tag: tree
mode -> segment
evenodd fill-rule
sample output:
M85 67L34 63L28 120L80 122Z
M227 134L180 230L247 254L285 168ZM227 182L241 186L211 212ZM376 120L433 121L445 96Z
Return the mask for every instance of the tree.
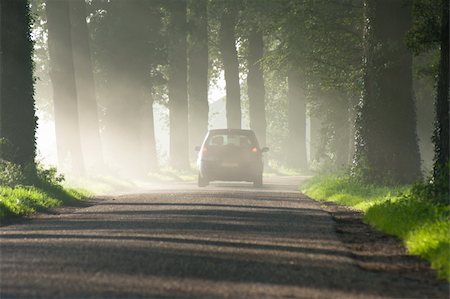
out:
M74 65L76 82L80 124L81 142L84 155L86 161L86 165L96 168L103 165L102 145L101 147L97 104L90 47L90 38L86 21L86 4L84 0L73 0L69 2L70 4L70 14Z
M255 26L250 30L248 38L248 70L247 81L249 104L250 124L250 128L254 130L261 145L266 146L266 128L265 97L265 87L262 67L261 65L264 53L264 45L262 32Z
M84 164L81 146L79 124L79 119L73 55L71 33L69 1L47 0L46 5L46 11L48 23L48 44L50 59L50 76L52 81L55 119L58 161L59 167L65 170L71 170L78 174L84 173Z
M34 103L34 99L32 51L33 46L30 36L30 27L31 19L27 0L0 0L0 7L0 159L12 162L24 166L28 166L34 169L35 157L35 135L36 121Z
M235 30L238 10L234 2L230 2L225 6L220 18L219 41L219 47L222 59L226 84L226 108L227 128L241 128L241 104L240 95L239 72L239 66L236 47Z
M436 102L435 100L436 118L433 140L435 147L435 154L433 172L433 180L438 190L440 196L448 201L449 185L449 146L449 99L449 50L450 52L449 45L449 0L442 0L441 36L440 41L440 58L438 80Z
M175 0L167 3L170 14L170 19L168 29L169 43L168 47L169 67L168 75L169 79L168 83L168 87L170 122L170 165L177 169L189 169L189 148L188 115L187 73L187 4L186 0Z
M208 115L209 111L208 96L208 31L207 4L207 0L189 0L189 18L188 22L189 34L188 39L189 43L188 50L188 62L189 60L188 77L189 109L189 128L190 148L192 149L197 145L201 144L208 129Z
M102 12L93 14L90 24L93 35L93 56L96 62L97 70L99 101L104 108L104 129L102 133L104 144L105 159L107 163L124 174L134 177L141 177L157 168L157 163L153 116L153 99L151 95L151 91L154 84L153 75L157 66L161 63L161 47L161 15L159 3L152 1L140 0L126 1L114 0L107 2L100 1L94 3L96 10Z
M288 140L289 140L287 152L288 165L295 168L303 169L307 169L306 142L306 100L305 91L302 87L305 81L295 69L288 72L288 128L289 134Z
M243 10L241 14L241 22L240 30L247 40L246 44L240 48L247 46L247 66L248 70L247 79L247 88L249 104L249 108L250 128L254 130L261 144L266 145L267 126L266 113L266 90L263 66L263 61L265 57L265 35L271 33L267 28L267 23L271 23L274 15L274 11L279 4L273 1L267 0L244 0Z
M316 1L268 1L269 6L264 10L268 12L263 19L271 21L260 22L260 27L266 31L267 51L263 61L266 69L271 71L275 70L285 77L291 69L297 70L302 79L298 81L298 88L302 90L303 101L307 104L309 116L313 119L311 142L311 159L327 167L333 166L340 168L347 166L342 161L348 161L348 151L346 146L340 146L351 144L353 135L350 129L352 122L352 106L361 93L362 30L360 25L362 18L362 5L356 0L331 1L323 0ZM295 119L290 123L299 122L304 126L308 115L298 115L287 109ZM285 144L291 144L293 139L286 135ZM307 145L301 145L302 150L297 152L300 156L305 154L303 148ZM282 133L274 134L270 128L268 136L278 136ZM295 153L287 153L283 156L295 158ZM255 1L258 5L262 5L263 1ZM343 142L342 138L347 136L348 140ZM268 110L268 115L273 115L272 111ZM340 97L327 96L332 94ZM299 116L305 120L300 121ZM306 144L307 140L301 141Z
M366 0L366 35L364 90L362 99L358 107L358 116L356 126L357 142L356 147L354 173L371 182L411 183L421 177L420 160L416 132L416 119L414 103L412 92L412 56L406 46L406 35L411 26L411 7L400 0Z

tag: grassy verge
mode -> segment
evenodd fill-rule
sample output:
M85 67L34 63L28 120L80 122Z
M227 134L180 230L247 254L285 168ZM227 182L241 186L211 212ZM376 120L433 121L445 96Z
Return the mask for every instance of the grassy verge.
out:
M402 240L410 253L425 258L437 272L440 278L445 278L450 282L450 210L448 204L438 204L430 198L414 191L414 187L390 187L370 185L364 185L356 182L347 176L320 176L312 179L302 186L302 191L313 199L331 201L341 205L345 205L364 212L364 218L366 222L380 230L398 237Z
M88 192L81 189L67 188L62 185L64 177L58 174L56 168L46 168L38 164L31 167L25 166L25 167L2 160L0 160L0 222L2 222L7 218L26 215L82 199L88 196Z
M80 200L88 196L88 192L78 189L65 189L59 186L53 186L50 188L41 188L33 186L18 186L14 187L0 186L0 220L10 217L28 215L53 207L56 207L75 200Z

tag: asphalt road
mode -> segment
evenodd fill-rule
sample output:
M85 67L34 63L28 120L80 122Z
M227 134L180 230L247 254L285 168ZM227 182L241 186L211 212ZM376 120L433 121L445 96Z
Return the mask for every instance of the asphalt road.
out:
M0 228L0 298L235 298L387 298L396 297L409 298L440 297L443 293L437 292L435 286L380 271L367 271L358 266L348 249L337 236L334 219L317 204L295 190L302 177L266 179L266 186L262 189L255 189L248 183L218 183L200 190L192 184L175 184L161 187L149 185L145 192L105 197L97 200L90 206L67 211L62 209L57 215L42 215L37 218Z

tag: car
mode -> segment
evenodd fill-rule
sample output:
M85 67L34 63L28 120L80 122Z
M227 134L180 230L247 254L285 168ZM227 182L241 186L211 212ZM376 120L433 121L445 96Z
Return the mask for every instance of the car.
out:
M197 164L199 172L198 175L198 187L206 187L212 181L244 181L253 182L254 186L259 187L263 186L263 170L264 166L263 159L263 153L268 152L269 148L266 147L260 148L255 134L253 130L233 129L216 129L208 131L202 145L196 147L198 154Z

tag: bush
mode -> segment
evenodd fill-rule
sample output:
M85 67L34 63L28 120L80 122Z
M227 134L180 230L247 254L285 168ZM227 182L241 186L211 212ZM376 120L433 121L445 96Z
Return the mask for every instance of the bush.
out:
M24 171L22 167L21 166L7 161L1 160L0 161L0 186L6 186L13 187L18 185L22 185L26 184L27 179Z
M41 183L53 185L59 185L64 182L65 178L62 174L58 174L56 167L52 167L46 168L41 165L38 165L36 169L36 174L37 180Z
M63 176L57 173L56 167L46 168L41 165L32 165L24 167L5 161L0 161L0 220L5 217L12 216L27 215L46 208L58 206L65 202L69 202L75 200L79 200L87 196L87 192L71 189L65 189L61 184L64 180Z

